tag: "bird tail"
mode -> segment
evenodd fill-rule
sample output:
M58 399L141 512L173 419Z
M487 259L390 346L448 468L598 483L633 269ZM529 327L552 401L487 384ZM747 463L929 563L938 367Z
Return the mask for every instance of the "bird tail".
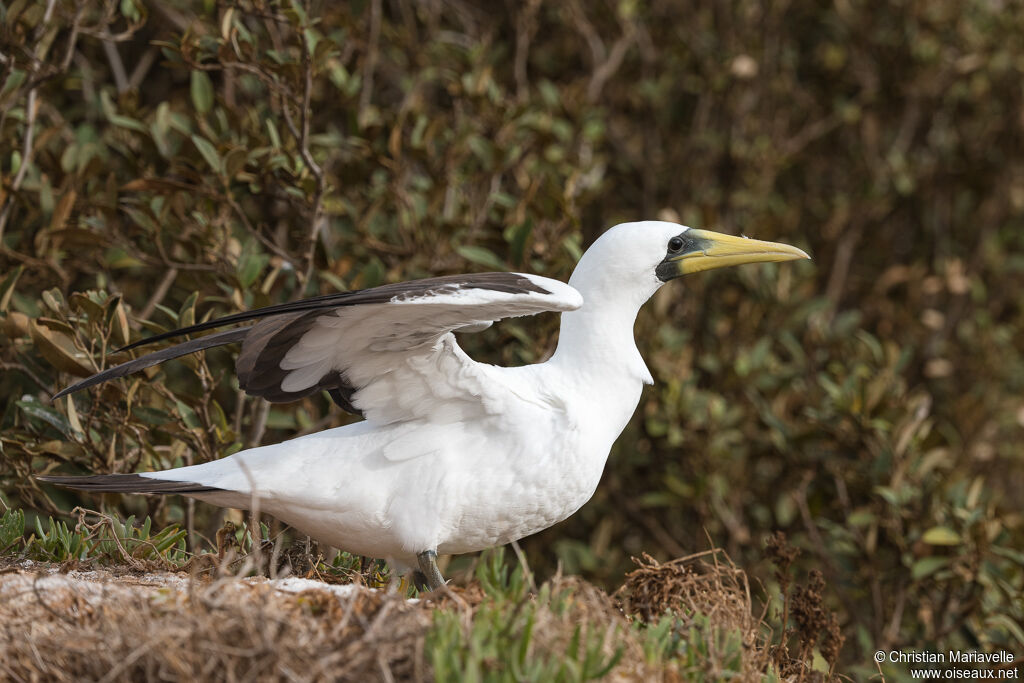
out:
M35 478L40 481L74 489L95 492L133 493L148 494L172 494L189 495L224 492L224 489L207 486L193 482L158 479L137 474L105 474L103 475L75 476L39 476Z

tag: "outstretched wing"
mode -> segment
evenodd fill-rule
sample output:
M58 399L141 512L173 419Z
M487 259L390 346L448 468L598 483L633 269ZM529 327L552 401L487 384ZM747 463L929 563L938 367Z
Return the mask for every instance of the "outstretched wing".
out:
M235 365L242 390L273 402L287 402L325 390L344 408L381 423L452 412L462 415L470 409L490 411L488 406L502 390L486 380L486 372L457 346L453 331L478 331L503 318L578 309L583 297L569 285L540 276L512 273L487 273L430 278L351 292L326 295L228 316L146 339L127 348L236 323L258 320L253 326L219 332L173 346L108 369L61 391L55 398L205 348L241 341L243 346Z

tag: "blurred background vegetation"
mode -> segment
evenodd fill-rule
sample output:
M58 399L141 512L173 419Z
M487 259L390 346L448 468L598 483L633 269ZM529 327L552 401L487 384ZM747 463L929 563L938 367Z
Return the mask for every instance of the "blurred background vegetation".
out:
M847 640L841 669L866 678L875 649L1005 648L1024 656L1024 218L1024 8L995 0L839 0L829 3L748 0L503 2L379 0L345 3L15 0L0 7L0 492L4 504L46 514L65 512L83 499L33 483L31 473L131 472L196 462L349 421L324 396L273 408L239 394L229 351L186 360L50 405L51 394L119 358L111 350L142 336L213 316L319 293L468 270L524 270L566 280L581 251L606 228L621 221L655 218L797 244L813 254L813 263L748 267L690 277L662 290L636 323L638 342L657 381L613 451L597 496L574 518L522 543L533 568L545 575L557 567L614 588L641 551L665 559L718 544L771 593L778 590L763 549L766 535L782 529L802 551L797 568L821 570ZM503 364L535 363L553 349L558 318L508 322L462 341L476 359ZM212 536L219 513L181 501L134 498L107 502Z

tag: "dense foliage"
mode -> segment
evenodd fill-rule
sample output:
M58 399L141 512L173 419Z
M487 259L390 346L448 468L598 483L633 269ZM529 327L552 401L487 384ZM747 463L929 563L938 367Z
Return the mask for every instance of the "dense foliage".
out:
M1024 145L1022 141L1024 8L987 1L768 3L756 1L492 3L371 0L349 3L15 1L0 9L0 447L0 491L6 504L53 514L71 509L77 497L33 483L33 472L138 471L196 462L350 420L321 397L271 409L238 393L226 352L186 360L50 405L49 397L68 382L120 359L110 352L132 339L204 318L317 293L466 270L519 269L565 279L584 246L617 221L656 217L796 244L813 253L814 263L750 267L693 276L662 290L637 321L637 338L656 380L614 451L595 499L570 520L522 544L534 568L546 574L556 566L614 586L642 550L665 559L717 544L775 593L763 538L781 528L803 551L796 566L821 571L848 640L841 657L856 676L868 676L875 649L1001 647L1024 654L1024 439ZM553 348L556 318L503 323L462 341L476 359L509 364L534 362ZM216 530L220 518L179 501L123 500L124 510Z

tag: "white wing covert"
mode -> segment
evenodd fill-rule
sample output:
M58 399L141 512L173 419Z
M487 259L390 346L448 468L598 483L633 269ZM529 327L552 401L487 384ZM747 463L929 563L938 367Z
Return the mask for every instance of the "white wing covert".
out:
M512 273L486 273L432 278L313 298L241 313L152 337L132 346L252 319L261 319L250 327L208 335L111 368L62 391L61 395L203 348L241 340L243 346L235 365L242 390L274 402L287 402L325 390L344 408L380 424L426 417L441 422L500 410L508 395L505 388L485 377L487 367L470 359L457 344L453 331L478 331L503 318L573 310L582 306L582 296L567 284L540 276Z

